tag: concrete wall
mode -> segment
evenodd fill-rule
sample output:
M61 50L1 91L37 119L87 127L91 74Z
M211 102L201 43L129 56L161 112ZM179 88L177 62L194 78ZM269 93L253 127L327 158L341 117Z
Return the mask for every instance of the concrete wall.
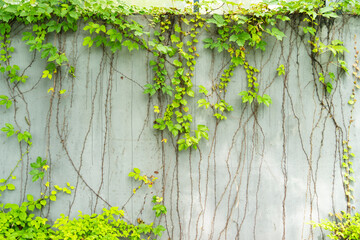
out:
M17 191L4 193L0 202L21 202L30 193L36 195L45 190L44 184L32 183L29 165L39 156L48 159L50 167L48 178L52 184L63 186L68 182L77 187L71 196L59 195L58 200L41 214L53 220L63 213L76 217L78 209L85 213L100 212L103 207L116 206L123 207L129 220L135 222L139 216L147 222L154 221L151 200L153 195L163 196L169 214L154 222L163 224L167 230L162 239L321 239L324 235L318 230L313 231L308 222L328 217L328 213L346 209L341 167L342 141L347 139L351 108L347 103L351 94L353 78L350 73L333 82L334 88L332 96L324 97L324 91L314 76L318 70L312 67L307 40L294 22L282 27L287 36L281 43L269 37L266 52L248 50L249 62L259 69L260 92L271 96L273 102L271 107L243 104L238 93L246 89L246 73L241 69L236 70L226 93L226 101L234 106L234 111L228 114L226 121L216 122L212 110L198 109L196 102L201 96L198 92L198 86L202 85L210 90L218 81L224 67L230 62L226 55L202 48L201 40L198 47L200 56L197 62L194 79L195 99L190 99L190 111L194 116L194 124L206 124L209 128L209 141L202 141L198 150L176 152L176 141L166 132L162 133L152 128L154 120L159 116L153 110L153 106L157 105L163 108L169 99L155 96L151 98L144 94L144 85L152 81L152 71L148 63L151 54L142 50L129 53L126 49L114 55L102 48L88 48L82 46L83 32L61 34L48 39L65 52L76 69L76 79L71 78L64 69L56 74L52 80L40 78L47 63L33 52L29 53L28 48L21 40L23 27L14 27L12 40L15 50L11 63L19 65L29 77L26 83L10 84L1 74L0 93L14 97L16 101L9 111L0 106L0 125L9 122L22 131L29 130L33 136L33 146L14 173L18 178L12 182L17 186ZM359 35L360 19L344 17L332 24L324 23L322 27L322 40L341 39L350 52L345 55L351 74L354 60L354 36ZM0 177L7 176L21 156L16 138L6 138L5 134L0 134L1 159ZM126 175L135 167L140 168L145 174L154 175L159 178L152 189L143 187L132 197L132 189L139 185ZM360 155L358 130L360 113L356 105L350 136L350 142L356 155ZM52 86L55 90L68 89L65 94L52 97L48 90ZM285 65L287 75L279 77L275 69L281 64ZM360 175L358 160L354 159L355 178ZM358 196L360 184L356 183L354 196ZM327 62L329 55L323 54L323 63ZM358 197L354 199L354 206L359 207ZM333 64L324 64L325 68L333 68ZM147 23L140 15L137 19ZM202 39L210 34L203 32ZM160 142L167 137L167 143ZM20 151L26 151L23 144Z

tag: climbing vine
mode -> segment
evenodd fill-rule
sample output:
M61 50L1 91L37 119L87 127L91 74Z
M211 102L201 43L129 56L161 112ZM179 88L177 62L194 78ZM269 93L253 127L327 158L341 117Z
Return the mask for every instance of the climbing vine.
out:
M246 74L241 78L246 84L246 89L238 89L239 100L244 104L271 107L272 99L262 86L258 75L260 71L248 56L257 51L266 51L268 38L274 38L280 42L287 36L280 29L294 17L301 19L302 37L307 37L313 69L316 73L315 85L319 84L322 88L320 95L324 106L331 115L333 110L327 103L326 98L331 96L334 82L338 81L340 74L345 74L349 71L342 55L348 51L340 40L322 42L318 33L320 21L333 21L339 12L354 14L360 14L359 2L351 1L326 5L322 1L314 0L287 2L277 2L277 7L273 8L267 3L260 3L247 8L232 4L231 10L223 14L205 15L212 12L210 3L195 4L199 12L194 12L192 3L182 10L157 8L147 9L127 6L111 0L101 1L47 0L32 0L19 4L0 3L0 70L9 85L15 87L19 84L26 84L29 78L20 67L10 61L15 50L11 41L13 27L19 24L26 26L22 40L28 47L30 52L34 52L48 63L42 71L42 78L52 81L52 85L48 90L52 98L67 93L57 81L57 74L65 71L70 78L76 78L76 69L61 48L53 43L52 37L59 33L82 31L86 34L83 40L83 45L89 48L100 47L107 49L113 54L123 51L146 51L152 56L148 64L152 70L152 78L144 87L144 93L158 100L158 105L153 106L156 117L153 128L161 131L165 131L176 141L178 152L189 148L198 149L201 141L209 138L209 128L202 124L194 125L194 118L192 114L197 109L191 109L189 102L201 95L196 101L198 108L210 109L218 124L226 120L230 113L237 110L225 98L235 71L241 68ZM138 240L143 236L161 236L165 228L160 225L154 228L153 223L146 224L142 221L136 226L123 220L124 212L115 207L104 209L102 214L89 216L80 213L78 220L70 220L64 215L55 222L56 232L51 229L45 218L37 217L31 212L45 208L60 193L70 194L74 188L69 182L64 188L47 181L47 160L39 156L30 164L33 183L40 180L44 191L37 200L30 194L21 205L0 203L0 236L45 239L51 238L60 239L66 238L68 233L84 228L92 233L87 236L127 237ZM227 54L228 61L216 83L211 89L193 83L200 48ZM12 123L6 123L1 130L8 137L16 136L20 145L21 157L7 177L0 180L0 192L16 190L11 181L16 179L14 173L25 156L29 157L32 144L32 136L27 128L17 130ZM351 158L355 157L349 144L351 117L342 155L343 180L348 214L352 210L353 190L351 185L354 180ZM355 56L354 73L354 84L349 102L351 115L354 110L359 69L357 52ZM139 168L134 168L134 172L130 172L129 177L151 187L157 178L153 176L141 175ZM161 197L153 196L155 216L159 217L167 212ZM15 101L15 96L0 95L0 105L11 111ZM150 15L150 30L129 16L135 14ZM335 67L330 71L320 60L324 55L328 55ZM282 63L274 72L279 78L288 71ZM206 31L212 33L210 38L200 39L200 34ZM94 223L107 226L101 229L93 226ZM79 233L78 238L85 237ZM133 195L137 194L134 187ZM84 219L86 226L82 225ZM32 234L35 230L37 235Z

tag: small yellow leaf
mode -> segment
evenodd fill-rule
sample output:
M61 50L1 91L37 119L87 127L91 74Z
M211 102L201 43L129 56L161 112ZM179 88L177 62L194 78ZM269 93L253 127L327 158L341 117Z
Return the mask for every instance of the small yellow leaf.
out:
M46 182L45 185L47 187L49 187L49 182Z
M156 113L160 113L159 107L158 106L154 106L154 112Z
M49 167L48 165L44 165L42 168L46 171Z
M49 88L48 90L48 94L50 91L54 92L54 88Z
M166 143L167 141L167 139L165 138L160 141Z
M46 78L48 76L49 72L48 70L44 70L43 73L42 78Z
M342 218L342 214L340 213L336 213L335 215L341 222Z
M134 187L133 191L134 195L136 193L136 189Z

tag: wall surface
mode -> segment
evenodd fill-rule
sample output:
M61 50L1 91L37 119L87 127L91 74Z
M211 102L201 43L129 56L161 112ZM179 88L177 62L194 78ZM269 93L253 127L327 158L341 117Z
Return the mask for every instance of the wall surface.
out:
M100 212L103 207L118 206L124 209L129 220L134 222L140 217L146 222L159 222L168 228L161 239L299 239L322 239L325 235L317 229L313 230L307 222L328 217L328 213L346 210L346 204L341 166L342 141L349 138L355 154L360 156L359 111L355 105L350 136L348 132L351 107L347 104L354 81L350 73L333 82L334 89L331 95L325 93L316 77L317 71L312 65L307 40L294 21L280 28L288 35L281 43L269 36L266 52L249 50L248 61L259 69L260 92L272 96L271 106L242 103L238 93L247 89L246 73L240 68L235 71L226 93L226 101L234 106L234 111L226 115L228 120L216 121L211 110L197 107L196 101L201 97L198 86L203 85L210 91L218 82L224 68L229 62L227 55L203 48L200 40L198 48L200 55L196 66L194 80L195 98L188 98L190 110L194 117L194 124L206 124L209 128L209 140L201 142L198 150L176 151L176 140L167 133L153 129L153 122L159 115L153 111L155 105L163 109L170 99L144 95L144 85L152 82L153 73L148 63L152 55L143 50L128 52L127 48L115 54L103 48L87 48L82 45L85 32L60 34L49 40L65 52L76 69L75 78L71 78L65 69L59 71L52 80L40 78L47 63L33 52L29 53L28 48L21 40L24 27L13 27L12 40L15 50L11 63L19 65L29 77L26 83L11 84L1 74L0 93L14 97L15 103L8 111L0 105L0 127L9 122L23 131L27 130L33 134L33 146L14 173L18 179L13 181L18 191L4 193L0 202L21 202L30 193L38 196L45 188L44 184L32 183L29 165L39 156L47 160L50 166L49 175L52 184L63 186L68 182L76 187L72 195L62 195L41 214L53 220L63 213L75 217L80 209L84 213ZM322 26L322 40L340 39L350 51L345 56L351 74L356 44L355 36L359 34L360 22L358 18L342 17L333 23L324 22ZM0 136L0 177L7 176L21 157L16 137L7 138L3 132ZM136 166L145 174L159 177L153 188L142 187L134 196L131 190L139 185L127 175ZM151 199L154 194L163 197L169 214L154 220ZM52 87L67 90L65 94L52 96L47 90ZM355 183L354 206L358 207L359 184ZM286 74L278 77L276 69L281 64L285 64ZM326 65L330 55L325 53L322 60L326 68L335 69L332 63ZM360 173L360 166L355 158L354 163L355 179ZM138 15L137 19L146 25L146 19ZM213 34L204 31L201 40Z

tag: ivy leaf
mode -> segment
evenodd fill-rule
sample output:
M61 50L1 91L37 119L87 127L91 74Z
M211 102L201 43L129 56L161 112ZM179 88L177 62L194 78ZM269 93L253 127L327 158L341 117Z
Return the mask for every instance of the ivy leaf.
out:
M93 45L93 41L90 36L86 37L85 37L83 42L83 46L87 46L87 44L89 48Z
M331 94L333 87L331 83L329 82L327 82L326 85L326 89L329 94Z
M153 228L153 230L152 230L154 234L160 237L162 236L162 233L167 229L161 225L156 226L158 227Z
M180 41L180 38L178 37L174 34L172 34L171 37L171 42L176 43Z
M244 61L244 59L240 57L233 57L231 60L231 62L235 64L236 66L239 65L243 65Z
M6 108L9 109L11 107L12 103L12 101L8 100L6 104Z
M183 75L184 71L184 69L183 68L179 68L177 71L177 72L181 77Z
M332 8L334 7L328 6L324 7L319 10L320 15L321 14L335 10Z
M289 17L281 15L277 15L276 18L281 20L284 21L288 21L291 19Z
M167 54L169 50L168 47L165 46L161 44L158 44L156 47L158 51L164 54Z
M182 65L182 63L178 60L174 60L173 64L178 67L181 67Z
M34 197L32 195L28 194L27 196L27 200L30 202L34 200Z
M266 31L268 33L273 36L275 36L278 40L282 41L282 38L287 36L281 31L278 28L274 27L271 30L271 32L268 28Z
M194 97L194 91L190 90L187 92L188 96L193 97Z
M338 15L334 12L327 12L329 13L324 13L323 16L327 18L338 18Z
M122 43L122 44L128 48L128 49L130 53L133 49L137 49L138 51L139 47L138 44L129 40L127 40Z
M76 20L79 18L79 14L75 11L70 11L69 14L70 17Z
M203 42L207 44L204 45L204 48L209 48L213 49L215 47L213 43L213 39L211 38L206 38L208 39L204 39Z
M182 21L187 25L191 24L190 23L188 19L184 18L182 18Z
M216 14L215 15L214 13L213 18L209 19L205 22L210 23L216 24L217 27L221 27L226 25L226 22L224 18L223 17L223 16Z
M266 48L267 43L265 41L261 40L260 42L256 43L256 49L260 48L263 52L264 50L265 52Z
M7 184L7 189L13 191L11 190L15 190L15 186L12 184Z
M174 28L175 32L182 32L182 31L181 27L177 24L175 24Z
M311 27L303 27L303 30L305 34L309 32L312 36L315 36L316 30L315 28Z
M262 98L263 103L267 106L269 107L270 104L272 104L272 100L270 96L266 94L264 94Z
M243 47L245 44L246 40L249 40L251 37L249 33L245 32L241 32L240 34L235 35L231 35L231 38L230 36L229 41L236 42L238 46Z
M323 14L321 15L327 18L336 18L339 16L334 12L334 8L331 6L328 6L321 8L319 11L320 14Z

